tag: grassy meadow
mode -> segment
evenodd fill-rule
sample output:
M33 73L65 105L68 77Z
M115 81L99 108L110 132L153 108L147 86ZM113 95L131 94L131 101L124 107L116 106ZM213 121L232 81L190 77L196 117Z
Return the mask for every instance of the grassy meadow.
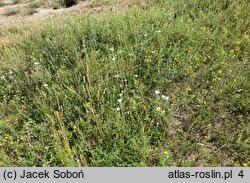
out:
M86 15L71 17L63 21L51 21L41 26L34 26L25 34L27 28L17 27L0 28L0 166L133 166L250 166L250 39L249 14L250 4L248 0L161 0L155 0L133 6L127 11L119 13L107 13L100 16ZM6 36L17 38L8 44L4 38Z

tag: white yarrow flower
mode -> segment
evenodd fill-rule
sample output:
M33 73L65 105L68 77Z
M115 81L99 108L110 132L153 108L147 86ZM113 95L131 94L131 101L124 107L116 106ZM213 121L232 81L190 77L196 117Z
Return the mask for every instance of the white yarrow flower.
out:
M169 100L170 97L168 96L162 95L161 98L165 100Z
M159 90L155 90L155 94L158 95L160 94L160 91Z
M34 65L39 65L39 63L38 62L34 62Z
M48 84L44 84L44 87L47 88L48 86Z
M121 76L118 74L113 77L118 78Z
M116 109L116 111L120 111L121 110L118 106Z
M157 111L161 111L162 110L161 107L157 107L156 109Z
M114 48L110 48L109 50L113 52L114 50Z
M117 102L121 103L122 101L122 99L118 99Z
M134 76L134 77L138 78L139 77L136 73Z

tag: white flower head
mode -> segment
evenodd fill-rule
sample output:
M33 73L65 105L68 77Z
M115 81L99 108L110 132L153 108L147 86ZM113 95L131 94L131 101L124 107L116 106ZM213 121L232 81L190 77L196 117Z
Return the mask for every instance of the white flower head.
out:
M124 93L120 93L119 96L121 97L123 94Z
M1 79L5 80L5 76L1 76Z
M44 87L47 88L48 86L48 84L44 84Z
M107 89L106 87L103 91L103 94L106 94Z
M121 103L122 101L122 99L118 99L117 102Z
M163 109L161 107L157 107L156 109L157 111L161 111Z
M120 111L121 110L118 106L116 109L116 111Z
M170 97L168 96L162 95L161 98L165 100L169 100Z
M34 65L39 65L39 62L34 62Z
M159 90L155 90L155 94L158 95L161 93Z
M110 48L109 50L113 52L114 50L114 48Z
M120 75L118 74L113 77L117 78L120 78Z
M114 57L113 56L112 61L115 61L117 59Z
M136 73L134 76L134 77L138 78L139 77Z

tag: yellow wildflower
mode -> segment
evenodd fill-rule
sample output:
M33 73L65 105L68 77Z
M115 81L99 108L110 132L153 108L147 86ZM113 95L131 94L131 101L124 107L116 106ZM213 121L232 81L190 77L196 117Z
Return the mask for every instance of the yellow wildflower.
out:
M165 155L169 155L169 152L165 150L163 153Z
M248 167L248 163L243 163L244 168L245 167Z

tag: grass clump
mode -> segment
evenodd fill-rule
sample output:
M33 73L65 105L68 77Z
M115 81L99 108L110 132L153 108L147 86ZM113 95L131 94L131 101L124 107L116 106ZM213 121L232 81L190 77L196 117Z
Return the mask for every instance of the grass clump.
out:
M54 9L59 9L63 7L64 5L63 6L63 1L61 0L55 0L57 1L53 1L51 4L51 7Z
M45 1L37 0L35 1L34 1L29 4L29 8L34 9L40 8L43 4L44 2Z
M99 17L84 16L79 18L74 18L64 23L53 23L16 46L5 48L1 55L0 87L0 104L1 154L0 165L25 166L173 166L250 166L249 145L250 96L249 33L249 22L247 18L249 4L237 0L219 1L169 1L157 3L146 11L139 7L135 7L124 15L115 14Z
M5 5L6 3L2 0L0 0L0 7L6 6Z
M16 4L20 3L22 1L20 0L13 0L13 3Z
M38 12L37 9L41 7L45 2L42 0L37 0L32 2L31 2L27 8L26 14L28 15L32 15Z
M16 14L20 13L20 12L19 8L9 8L5 10L5 15L8 16L16 15Z

